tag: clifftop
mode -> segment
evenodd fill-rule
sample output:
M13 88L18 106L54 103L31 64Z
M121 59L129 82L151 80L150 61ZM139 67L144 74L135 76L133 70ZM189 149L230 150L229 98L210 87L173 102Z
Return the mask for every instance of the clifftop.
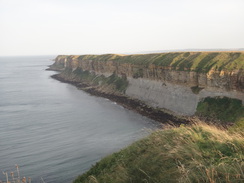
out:
M66 68L74 69L79 68L99 74L103 74L108 75L114 73L128 77L135 78L141 78L181 85L198 88L221 89L228 91L237 91L244 92L244 52L171 52L169 53L141 54L131 55L103 54L105 55L61 55L56 58L55 61L54 67L63 69Z
M69 58L81 60L104 61L102 62L113 61L120 63L128 63L138 65L144 65L148 66L149 65L162 66L172 70L189 71L194 71L201 72L205 73L211 70L221 71L222 70L230 71L237 70L244 70L244 52L171 52L169 53L142 54L128 55L109 54L99 55L72 55L68 56L64 55L61 55L56 58L60 59Z
M129 55L118 55L114 54L94 55L61 55L56 58L54 63L50 69L64 70L62 76L65 80L69 80L79 82L85 78L91 78L92 86L96 80L99 88L104 81L103 77L108 79L113 76L117 78L115 85L117 89L127 96L143 101L148 105L153 107L166 109L180 114L189 115L194 115L196 111L199 102L208 97L215 98L219 98L226 97L239 100L244 104L244 52L172 52L168 53L143 54ZM126 82L121 82L119 78ZM120 83L128 83L123 85ZM99 81L97 80L101 77Z

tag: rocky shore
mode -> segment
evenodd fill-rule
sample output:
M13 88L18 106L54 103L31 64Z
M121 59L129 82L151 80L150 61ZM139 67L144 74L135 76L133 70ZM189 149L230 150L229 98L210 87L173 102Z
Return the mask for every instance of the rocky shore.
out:
M131 98L122 94L119 94L115 92L106 92L99 90L97 86L91 86L87 83L70 80L66 79L59 74L56 74L51 76L52 78L62 82L71 84L84 91L92 95L106 98L117 103L118 104L130 110L132 110L136 112L153 120L166 124L170 124L175 126L179 126L181 124L186 124L190 123L191 120L187 117L177 116L164 111L161 109L154 108L147 105L143 102L139 100Z

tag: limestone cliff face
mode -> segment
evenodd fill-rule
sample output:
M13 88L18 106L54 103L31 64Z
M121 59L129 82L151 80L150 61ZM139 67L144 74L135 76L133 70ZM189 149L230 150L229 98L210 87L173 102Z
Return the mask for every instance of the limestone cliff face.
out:
M220 52L218 53L169 53L159 54L137 55L108 55L58 56L55 60L54 66L60 68L66 68L74 70L78 68L84 71L89 71L96 74L108 76L114 73L120 76L128 77L129 85L126 91L127 95L144 101L150 105L156 107L165 108L181 114L194 115L199 100L208 96L225 96L242 100L244 103L244 53L232 53Z

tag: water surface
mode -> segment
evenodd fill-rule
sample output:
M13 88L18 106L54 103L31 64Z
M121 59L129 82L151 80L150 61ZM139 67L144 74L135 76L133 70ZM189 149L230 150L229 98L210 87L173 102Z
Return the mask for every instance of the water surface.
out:
M55 56L38 56L34 57L0 57L0 166L0 172L4 171L9 172L15 169L14 164L20 165L20 172L22 176L31 177L33 182L41 182L41 178L47 183L53 183L71 182L75 177L89 169L92 165L103 157L124 147L148 133L146 129L156 129L157 123L126 109L107 99L91 96L71 85L59 82L49 77L56 72L44 70L52 63L51 59ZM5 180L4 175L0 173L0 180Z

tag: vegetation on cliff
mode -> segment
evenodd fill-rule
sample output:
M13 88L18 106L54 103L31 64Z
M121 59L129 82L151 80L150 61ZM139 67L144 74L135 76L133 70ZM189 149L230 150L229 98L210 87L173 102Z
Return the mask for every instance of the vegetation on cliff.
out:
M108 77L106 77L103 75L97 75L88 71L83 71L82 69L78 68L76 70L72 71L71 69L67 69L62 72L61 75L63 75L64 78L68 78L68 80L73 81L85 83L89 84L91 86L99 86L105 88L109 88L110 91L118 91L122 93L124 93L127 87L128 83L126 77L120 77L114 73Z
M241 100L228 98L226 97L218 97L210 98L212 97L207 97L198 103L196 115L205 117L209 117L211 119L218 119L221 124L227 124L231 122L236 124L232 127L232 129L236 129L242 131L244 131L244 107Z
M233 99L225 97L214 97L216 98L207 97L200 101L197 108L197 114L209 117L216 118L224 122L233 122L238 120L242 117L244 117L244 106L242 105L242 101L237 99Z
M241 100L224 97L208 97L199 102L196 114L211 119L218 119L220 123L228 126L235 121L235 125L226 130L200 123L189 126L182 126L178 128L171 128L160 130L122 150L103 159L95 165L87 172L77 178L74 182L122 182L153 182L209 182L213 183L222 182L240 182L244 180L244 175L243 171L244 149L243 135L244 125L244 108ZM66 81L71 82L76 82L76 86L85 85L86 91L91 91L99 94L99 96L109 96L117 90L120 94L125 92L128 85L126 75L121 72L119 76L115 70L120 66L115 63L128 63L137 65L133 69L133 78L143 78L145 73L142 69L150 68L153 73L154 68L166 70L195 71L204 74L208 80L208 75L213 73L212 70L219 71L232 71L230 72L213 72L218 74L219 83L226 78L221 75L233 75L234 79L229 81L236 86L242 92L243 86L244 56L243 52L178 52L176 53L166 53L139 55L112 55L114 54L100 55L61 56L61 64L66 64L66 60L73 61L61 74ZM201 85L191 86L192 93L198 94L204 89ZM88 70L81 69L82 61L86 61L84 68ZM110 72L110 76L106 77L101 74ZM112 69L105 70L104 65ZM116 95L116 99L125 95ZM143 107L143 110L138 110L142 113L146 112ZM106 64L96 63L98 62L109 62ZM227 92L232 87L227 87ZM95 70L98 66L101 70ZM203 74L199 74L195 77L198 77ZM127 64L123 66L127 68Z
M95 165L87 172L76 179L74 183L98 182L129 183L146 182L150 183L169 182L209 182L213 183L222 182L242 182L244 178L243 168L244 170L244 147L243 134L233 133L232 134L227 131L219 129L216 127L200 123L190 126L182 126L178 128L170 128L154 132L149 136L141 140L118 152L108 156L103 159Z
M105 62L114 61L118 63L127 63L136 64L137 66L133 67L132 76L134 78L143 78L145 73L150 72L154 72L153 69L144 71L144 67L149 68L148 64L152 64L165 67L162 69L171 69L173 68L181 70L194 70L198 72L206 72L213 69L218 71L223 69L225 70L238 69L238 75L234 75L229 78L228 75L233 75L230 73L226 73L226 75L221 76L221 72L218 72L218 78L208 76L201 78L203 79L216 80L216 82L209 81L211 87L220 85L227 90L238 90L242 91L243 86L244 52L176 52L174 53L164 53L135 55L117 55L113 54L97 55L64 56L58 56L58 59L64 60L65 59L69 61L72 67L68 66L64 72L66 78L72 77L71 80L76 80L84 82L89 82L89 85L95 85L110 92L114 90L123 93L127 90L128 82L126 76L122 71L120 77L116 73L118 65L111 62L108 64L110 69L104 70L108 65L96 64L96 62ZM222 98L218 97L212 98L208 97L199 102L197 109L196 115L213 119L217 119L224 124L235 123L240 128L244 122L244 108L241 100L228 98L226 97ZM191 87L191 89L194 94L198 94L203 90L205 86L200 86L196 85ZM108 78L101 74L96 75L95 70L100 73L107 72L111 72L111 74ZM91 69L83 71L82 69L82 60L90 67L83 67L86 69ZM169 78L173 76L166 75L161 77ZM159 74L155 72L156 77ZM211 74L208 73L204 75L211 75ZM97 71L96 68L101 67ZM176 77L180 77L179 73ZM183 78L182 82L186 82ZM71 70L72 68L76 70Z
M67 57L75 58L79 60L83 60L104 61L102 62L110 61L114 61L120 63L129 63L139 65L143 65L147 66L151 64L159 66L167 67L176 70L194 71L201 72L205 73L212 69L217 71L226 70L228 71L244 69L244 52L172 52L168 53L143 54L125 55L108 54L100 55L92 55L70 56L66 56ZM65 58L65 56L61 56L59 58Z

